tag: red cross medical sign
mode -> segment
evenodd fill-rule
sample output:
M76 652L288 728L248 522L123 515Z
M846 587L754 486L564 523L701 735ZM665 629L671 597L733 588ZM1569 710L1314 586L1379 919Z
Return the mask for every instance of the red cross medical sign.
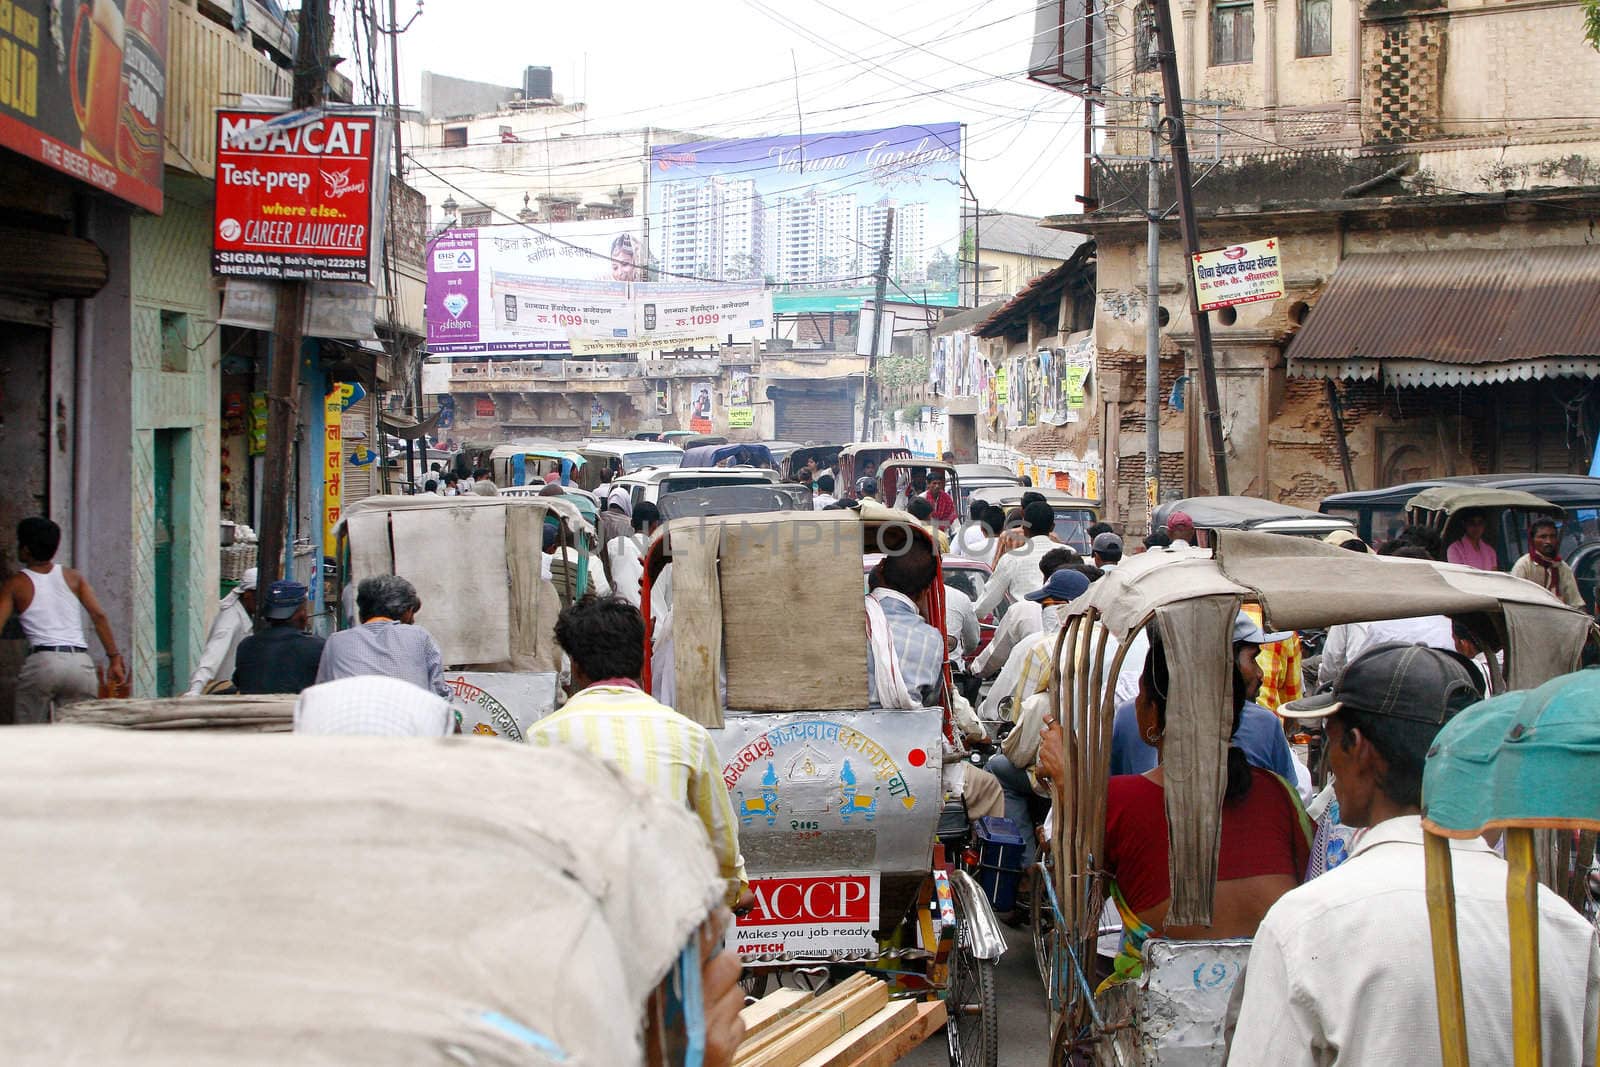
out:
M1193 283L1200 311L1205 312L1236 305L1276 299L1283 295L1282 272L1277 238L1266 239L1195 253L1192 258Z

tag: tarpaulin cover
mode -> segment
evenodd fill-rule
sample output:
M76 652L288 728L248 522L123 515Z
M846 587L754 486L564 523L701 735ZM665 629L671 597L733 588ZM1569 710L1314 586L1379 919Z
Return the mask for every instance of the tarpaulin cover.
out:
M1405 502L1407 509L1453 512L1465 508L1507 508L1531 510L1560 514L1563 509L1533 494L1518 490L1479 486L1444 485L1428 487Z
M0 882L0 1062L162 1064L421 1063L633 1065L642 1059L637 1030L648 995L723 894L715 861L694 815L583 754L465 738L426 740L133 732L56 726L12 728L0 749L0 854L13 858Z
M1555 678L1532 690L1505 693L1464 709L1439 733L1425 767L1423 790L1424 821L1431 831L1454 837L1471 837L1489 828L1600 829L1600 680L1600 672L1584 671Z

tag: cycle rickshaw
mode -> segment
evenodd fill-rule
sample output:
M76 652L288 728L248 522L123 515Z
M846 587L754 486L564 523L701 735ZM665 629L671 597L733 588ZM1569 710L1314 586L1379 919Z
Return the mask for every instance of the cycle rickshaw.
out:
M651 686L660 698L669 672L671 706L710 729L740 824L740 840L757 905L735 928L734 939L752 979L865 970L889 982L896 996L945 999L951 1064L994 1067L999 1053L993 967L1006 942L980 885L947 857L935 839L943 803L942 768L953 755L948 665L940 703L904 710L869 707L862 555L902 551L913 537L938 550L929 531L908 516L880 509L730 515L674 519L658 532L646 552L643 600ZM925 619L944 634L944 586L937 574L919 606Z
M1492 692L1528 688L1576 668L1593 621L1558 602L1535 584L1503 574L1447 564L1359 555L1307 538L1218 530L1214 549L1166 549L1130 557L1070 606L1058 641L1050 688L1051 707L1063 727L1065 780L1052 782L1054 830L1036 937L1051 1006L1053 1063L1156 1064L1221 1064L1223 1013L1251 945L1247 939L1146 941L1142 976L1095 994L1095 958L1107 888L1103 854L1116 678L1139 631L1159 627L1174 685L1168 701L1163 758L1172 897L1166 921L1173 925L1211 925L1228 746L1231 629L1242 604L1260 605L1268 629L1290 630L1422 615L1446 615L1465 621L1484 653Z

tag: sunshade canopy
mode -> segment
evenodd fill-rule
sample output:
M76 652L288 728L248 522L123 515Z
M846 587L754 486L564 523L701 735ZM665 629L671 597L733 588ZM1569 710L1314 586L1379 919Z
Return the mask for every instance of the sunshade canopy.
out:
M1423 790L1423 819L1430 830L1451 837L1470 837L1491 828L1600 829L1600 680L1600 672L1590 670L1557 677L1532 690L1504 693L1465 709L1441 730L1426 763Z
M1197 529L1244 529L1274 520L1316 520L1335 523L1343 522L1309 509L1248 496L1207 496L1190 498L1161 505L1152 519L1156 526L1164 526L1172 513L1179 511L1189 515Z
M0 749L0 854L18 858L0 882L0 938L6 946L7 1006L0 1023L0 1058L7 1062L211 1064L359 1063L640 1064L638 1029L647 997L725 891L703 830L684 804L670 802L585 754L461 737L441 740L112 731L68 726L12 727Z
M709 444L690 447L685 450L681 466L687 468L715 466L730 458L739 459L746 465L768 467L773 465L772 454L765 444Z
M1426 488L1408 500L1406 508L1451 513L1469 508L1530 510L1561 514L1562 508L1530 493L1518 490L1481 486L1440 485Z

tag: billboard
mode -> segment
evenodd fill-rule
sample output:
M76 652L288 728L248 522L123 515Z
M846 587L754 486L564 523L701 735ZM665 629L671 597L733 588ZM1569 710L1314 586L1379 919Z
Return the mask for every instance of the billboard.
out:
M652 147L649 204L652 237L660 251L653 265L661 276L737 283L764 282L774 289L774 304L785 313L859 310L861 297L871 295L890 207L895 219L889 237L891 290L929 304L957 305L957 264L961 230L961 125L946 123L861 131L696 142Z
M149 211L161 212L162 194L167 0L88 0L63 6L58 0L8 0L0 5L0 144Z
M517 224L445 231L429 248L426 315L429 350L440 354L527 354L572 353L585 356L607 356L658 348L708 347L729 337L766 333L771 323L771 297L757 284L741 287L672 280L648 283L641 280L649 256L642 235L643 219L630 218L523 226Z
M350 112L329 113L316 109L287 113L219 109L217 116L217 155L212 264L215 274L257 278L369 282L381 209L385 203L387 141L376 113Z

